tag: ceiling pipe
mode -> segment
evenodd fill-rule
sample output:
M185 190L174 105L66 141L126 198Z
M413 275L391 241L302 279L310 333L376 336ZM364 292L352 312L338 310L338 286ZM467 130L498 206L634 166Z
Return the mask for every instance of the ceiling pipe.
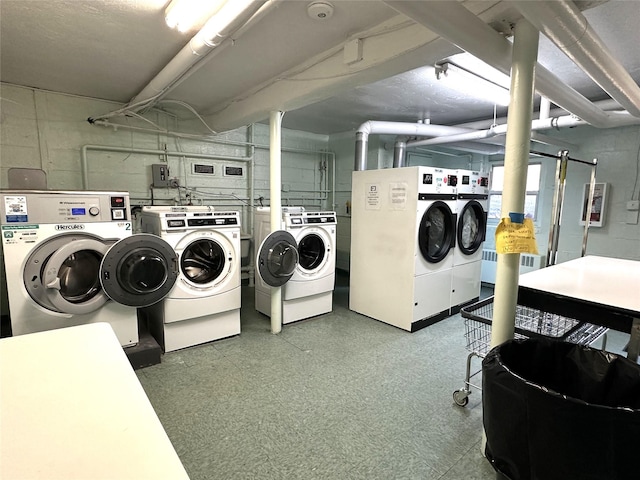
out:
M406 142L401 140L397 140L394 145L394 151L393 168L401 168L405 166L406 156Z
M640 117L640 88L626 70L591 27L588 21L572 1L562 2L554 1L552 2L513 2L514 7L541 32L546 36L564 53L606 92L633 116Z
M460 3L456 1L411 2L392 0L382 0L390 7L412 19L462 49L468 52L505 74L510 76L512 52L511 43ZM537 91L554 103L598 128L606 128L617 126L616 121L619 114L615 112L607 113L598 108L586 98L567 85L540 64L536 64L535 69L536 74L535 83Z
M495 136L494 127L491 127L487 130L471 132L428 139L411 141L407 142L407 147L434 145L457 142L460 141L469 141L485 139Z
M182 49L128 104L129 107L137 107L138 110L151 107L150 103L158 100L160 96L164 94L191 69L219 46L227 41L230 37L247 23L265 4L267 0L243 1L244 6L237 0L228 0L222 7ZM220 24L220 16L235 16L232 20L225 24Z
M472 132L473 130L464 128L418 123L392 122L383 121L367 121L360 126L356 132L356 145L354 170L357 171L367 170L367 160L368 138L370 134L381 134L432 137Z

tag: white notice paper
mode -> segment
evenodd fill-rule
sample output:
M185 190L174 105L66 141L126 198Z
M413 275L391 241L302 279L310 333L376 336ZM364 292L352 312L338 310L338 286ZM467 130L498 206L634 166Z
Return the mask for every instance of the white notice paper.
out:
M380 210L380 184L368 184L367 189L365 193L366 197L365 202L365 209L370 210Z

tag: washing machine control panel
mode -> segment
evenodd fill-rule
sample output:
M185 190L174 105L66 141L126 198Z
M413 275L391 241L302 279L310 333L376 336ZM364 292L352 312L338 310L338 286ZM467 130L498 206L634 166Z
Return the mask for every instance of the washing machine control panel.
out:
M337 221L335 212L312 212L290 213L284 212L283 220L284 220L286 226L295 227L301 227L307 225L323 225L336 224Z
M67 225L66 230L71 229L68 225L116 221L120 222L128 220L129 214L129 200L126 194L113 194L98 192L67 192L63 191L39 192L16 192L2 194L2 222L9 224L31 223L36 224L54 224Z

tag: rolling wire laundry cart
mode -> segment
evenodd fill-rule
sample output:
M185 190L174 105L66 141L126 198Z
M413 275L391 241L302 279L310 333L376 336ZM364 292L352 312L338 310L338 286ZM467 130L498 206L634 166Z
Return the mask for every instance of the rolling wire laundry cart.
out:
M602 349L605 350L607 328L583 322L570 318L524 306L516 305L516 313L514 338L541 337L584 345L590 345L603 336ZM461 309L461 315L464 319L466 347L469 352L467 359L464 387L453 392L454 402L460 406L466 406L472 387L481 390L480 386L471 383L471 379L482 371L471 372L473 358L484 358L490 349L493 312L493 296L465 308ZM588 199L585 218L590 218L596 178L597 160L587 161L571 158L568 150L562 150L556 155L532 150L530 153L543 157L556 159L556 179L553 199L551 225L545 267L556 264L563 203L566 184L568 162L590 166L591 170ZM590 222L585 222L581 252L581 256L585 256Z
M602 349L605 350L607 328L583 322L570 318L528 307L517 305L516 311L514 339L531 337L544 338L564 341L582 345L591 345L603 336ZM481 373L481 369L471 373L473 358L484 358L490 349L491 337L491 326L493 314L493 296L477 303L462 309L461 314L464 319L465 329L466 348L470 352L467 357L464 387L453 392L453 401L460 406L467 406L472 387L481 390L480 386L471 383L472 378Z

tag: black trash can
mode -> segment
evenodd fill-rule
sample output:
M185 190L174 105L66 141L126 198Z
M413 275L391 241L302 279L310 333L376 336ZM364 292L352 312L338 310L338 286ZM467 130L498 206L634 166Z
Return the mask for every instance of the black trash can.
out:
M623 357L580 345L543 339L510 340L491 350L482 362L483 420L487 441L485 454L500 477L515 480L640 480L640 366Z

